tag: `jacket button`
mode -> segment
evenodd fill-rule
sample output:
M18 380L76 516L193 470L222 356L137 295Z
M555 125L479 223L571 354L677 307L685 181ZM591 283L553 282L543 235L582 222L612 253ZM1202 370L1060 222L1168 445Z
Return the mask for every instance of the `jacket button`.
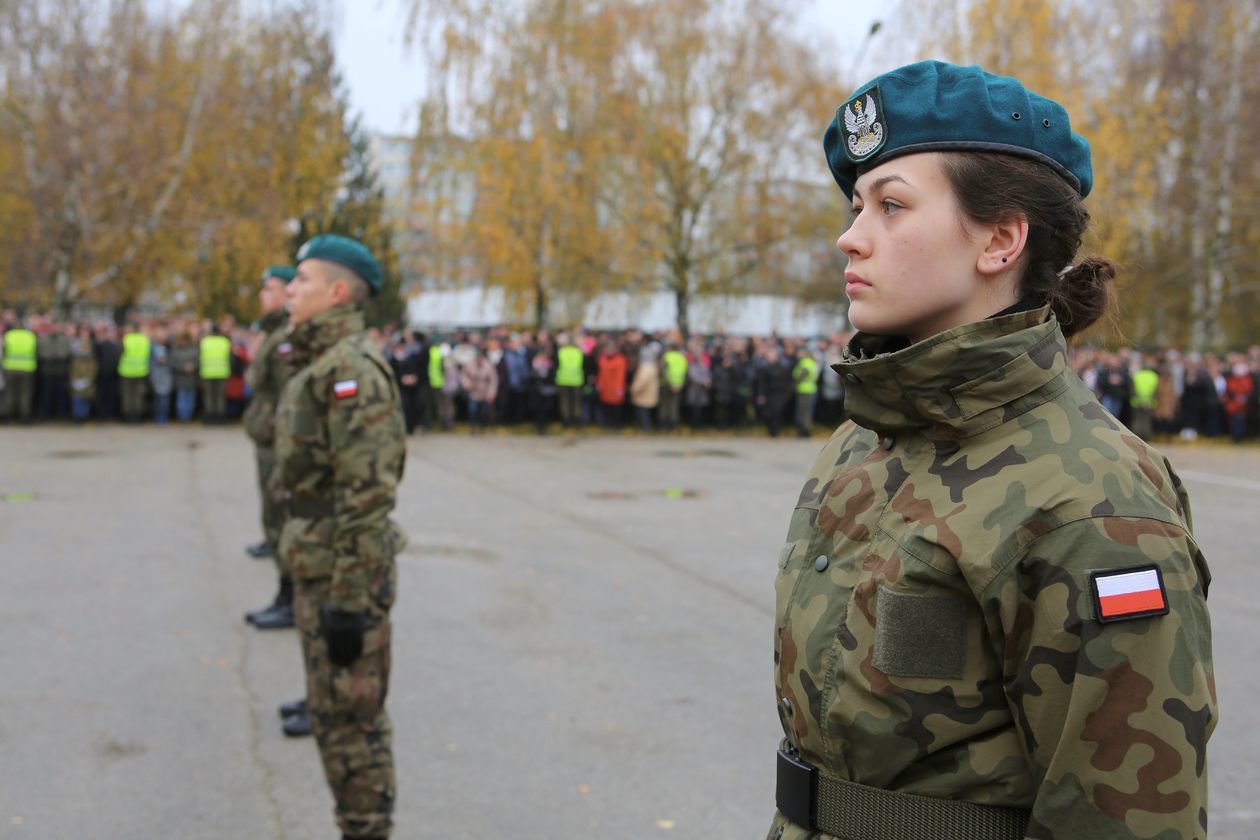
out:
M793 706L789 698L783 697L780 702L781 707L785 715L790 717L793 713Z
M828 566L829 560L826 555L819 555L815 561L815 570L822 573Z
M885 451L889 451L895 446L895 437L892 435L888 435L881 439L880 444Z

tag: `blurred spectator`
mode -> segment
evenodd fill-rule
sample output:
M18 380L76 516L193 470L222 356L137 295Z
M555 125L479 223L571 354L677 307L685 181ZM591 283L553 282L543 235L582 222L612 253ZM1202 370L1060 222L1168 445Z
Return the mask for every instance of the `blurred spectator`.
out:
M1236 442L1242 442L1246 434L1249 404L1255 390L1255 386L1251 372L1240 356L1231 367L1225 383L1224 411L1231 438Z
M71 342L70 381L71 413L73 420L77 423L83 423L90 418L97 387L97 360L90 329L86 326L79 326Z
M117 330L113 323L105 323L98 328L96 347L98 367L97 393L96 398L97 418L103 420L112 420L118 407L119 383L118 368L122 355L122 349L117 340Z
M152 405L154 421L158 424L167 424L170 414L171 396L174 390L174 373L172 367L171 350L167 342L167 330L159 328L155 330L152 342L152 358L149 379L152 396Z
M471 359L461 372L461 384L467 396L469 425L472 432L483 431L490 421L489 413L497 395L498 383L498 374L485 349L476 349Z
M652 346L645 346L640 349L635 372L630 388L630 398L634 409L636 421L643 432L652 431L652 414L659 404L660 390L660 374L656 358L656 353Z
M39 418L62 420L69 415L70 403L69 382L72 351L71 342L72 326L49 323L41 324L37 341L37 349L39 380Z
M170 364L173 371L176 419L182 423L190 422L195 413L198 382L199 351L192 334L188 329L180 329L171 351Z

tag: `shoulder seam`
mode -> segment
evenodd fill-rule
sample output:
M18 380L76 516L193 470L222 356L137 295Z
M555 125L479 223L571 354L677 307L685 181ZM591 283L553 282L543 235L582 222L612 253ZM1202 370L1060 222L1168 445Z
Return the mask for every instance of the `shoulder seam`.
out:
M1038 535L1024 542L1016 541L1016 547L1010 550L1010 556L995 566L992 574L979 589L979 594L984 595L1012 564L1027 553L1037 542L1069 526L1088 521L1111 519L1153 520L1177 528L1189 539L1193 542L1193 538L1185 524L1156 516L1147 515L1135 516L1127 516L1119 514L1081 516L1058 525L1046 532Z

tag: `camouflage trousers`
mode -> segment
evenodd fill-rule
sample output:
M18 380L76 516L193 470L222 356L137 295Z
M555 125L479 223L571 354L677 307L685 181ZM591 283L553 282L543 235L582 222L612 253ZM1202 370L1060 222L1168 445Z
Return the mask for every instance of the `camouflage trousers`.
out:
M276 460L273 448L257 446L255 450L256 454L257 474L261 503L261 520L265 542L271 549L281 578L288 575L280 550L280 536L283 529L285 510L283 503L276 496L276 491L271 486Z
M390 670L390 624L388 612L373 606L362 656L347 668L335 666L328 659L326 643L320 632L320 614L329 597L331 580L325 578L295 581L295 610L305 664L308 711L328 783L334 799L336 822L342 832L353 837L388 836L391 830L395 791L391 724L384 707Z

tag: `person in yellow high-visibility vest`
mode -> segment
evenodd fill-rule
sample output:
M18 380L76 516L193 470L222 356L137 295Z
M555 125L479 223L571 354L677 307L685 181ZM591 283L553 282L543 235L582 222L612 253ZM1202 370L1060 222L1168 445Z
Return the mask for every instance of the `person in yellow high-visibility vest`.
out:
M4 403L4 415L8 420L30 423L33 406L35 373L37 366L37 338L33 332L22 327L14 327L4 332L2 364L5 376Z
M582 393L586 380L584 353L575 345L568 334L563 333L558 336L557 364L555 379L557 390L560 419L565 428L576 426L580 418Z
M799 437L808 437L812 434L813 416L816 396L818 388L818 366L808 346L803 346L800 351L800 356L793 369L792 374L796 395L796 426Z
M147 381L150 371L152 347L149 337L143 333L137 325L131 324L122 341L122 354L118 363L117 370L121 383L121 412L124 422L132 423L139 422L144 415Z
M664 386L660 389L658 413L659 426L664 430L676 430L679 425L680 403L687 376L688 361L676 343L671 343L668 350L663 354L661 372Z
M203 422L210 424L223 422L226 416L226 384L231 372L231 340L222 335L219 327L216 325L211 328L211 333L200 341L200 375L202 386L203 410Z
M428 349L428 386L424 393L424 410L425 424L434 428L440 427L448 431L453 426L454 418L454 407L452 398L446 388L446 372L445 368L446 358L443 349L441 337L435 334L431 337Z
M1130 429L1144 440L1150 440L1154 432L1154 411L1156 406L1159 375L1154 368L1154 361L1147 355L1143 360L1143 367L1133 375L1133 392L1130 402L1131 409L1130 422Z

